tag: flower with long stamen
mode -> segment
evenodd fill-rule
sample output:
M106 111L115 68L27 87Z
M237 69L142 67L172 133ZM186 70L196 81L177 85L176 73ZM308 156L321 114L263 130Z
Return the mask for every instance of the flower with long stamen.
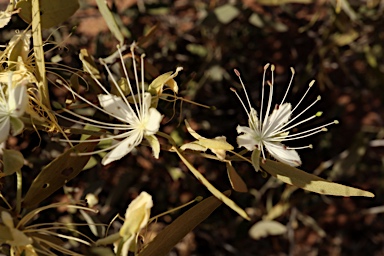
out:
M0 143L6 140L10 133L14 136L20 134L24 127L24 123L19 119L24 113L28 105L28 99L27 88L25 84L23 84L24 80L14 85L13 82L13 72L8 71L8 81L6 89L1 86L0 91Z
M128 98L124 94L121 88L108 67L103 60L99 60L104 66L113 84L119 95L115 95L109 92L93 74L87 64L83 62L85 68L98 86L102 89L105 94L98 95L98 99L101 107L95 105L80 95L64 84L63 85L77 97L96 109L120 121L122 124L108 123L99 121L85 117L67 109L62 109L66 112L83 120L83 121L76 120L57 114L57 115L66 119L82 125L89 125L101 129L111 129L123 132L115 135L109 135L105 138L93 139L96 141L103 141L113 139L115 143L109 147L92 153L97 153L111 150L102 160L102 164L106 165L121 158L129 153L145 139L146 139L152 148L154 156L158 158L160 150L160 143L155 135L158 131L163 117L156 108L151 107L151 94L145 90L144 77L144 55L141 56L141 81L139 81L138 69L136 64L134 52L135 44L132 44L131 49L134 75L136 84L136 88L132 87L120 48L118 50L124 74L124 79L127 84L132 95ZM80 142L75 140L69 140L72 142ZM136 92L135 96L132 92Z
M274 79L273 73L275 69L275 65L271 65L272 77L271 82L268 82L269 88L268 100L265 112L263 112L264 103L265 79L266 72L270 65L268 64L264 66L264 71L262 85L262 94L259 118L257 112L251 105L250 100L246 91L239 72L235 70L236 75L239 77L241 84L245 92L248 108L234 89L230 89L236 93L248 116L249 126L238 126L236 131L240 134L237 138L238 147L245 147L248 151L253 151L251 159L256 170L259 170L259 163L260 155L265 161L266 155L265 148L271 156L281 162L294 167L301 165L301 160L296 149L311 148L312 145L294 148L285 146L282 142L292 140L304 138L322 131L326 131L326 126L338 123L338 120L318 127L294 134L288 133L291 129L314 118L321 116L322 112L318 112L314 115L299 122L295 122L298 118L314 105L318 101L320 100L320 96L311 104L293 118L291 118L293 113L301 103L314 83L314 81L311 81L307 90L297 105L292 109L292 104L284 102L294 77L294 69L291 68L292 74L291 79L285 94L281 103L276 105L272 111L272 106Z

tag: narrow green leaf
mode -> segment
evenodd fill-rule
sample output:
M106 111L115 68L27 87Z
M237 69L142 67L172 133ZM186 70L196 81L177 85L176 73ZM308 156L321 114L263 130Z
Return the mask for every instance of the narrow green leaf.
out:
M23 207L29 208L39 204L43 200L62 187L69 181L79 174L87 163L91 156L92 155L84 156L73 155L73 154L92 151L98 143L96 142L87 142L85 141L68 150L55 159L45 167L42 170L33 182L26 195L23 202Z
M261 165L264 170L273 176L286 183L309 191L321 194L339 196L343 196L347 197L351 196L355 196L374 197L373 193L359 189L343 185L331 182L293 167L286 165L282 163L266 159L266 163Z
M124 37L119 28L113 15L109 9L105 0L96 0L99 10L106 22L109 28L112 33L116 38L119 42L121 46L122 45L124 44Z
M193 167L178 149L174 147L174 149L179 156L180 158L183 162L197 179L215 196L220 200L222 201L228 206L235 211L242 217L247 220L251 220L250 219L246 212L237 205L234 201L230 199L213 186L200 172Z
M144 256L159 255L157 256L165 255L187 234L203 221L218 207L223 203L215 197L211 196L196 205L187 211L179 217L169 225L156 236L153 241L149 243L139 255L140 256ZM224 193L228 195L231 193L228 191Z

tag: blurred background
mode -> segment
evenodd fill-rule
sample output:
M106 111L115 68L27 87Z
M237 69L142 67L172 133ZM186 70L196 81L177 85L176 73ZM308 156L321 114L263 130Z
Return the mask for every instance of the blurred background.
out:
M290 67L295 69L296 75L286 101L294 105L299 102L313 78L317 81L301 105L302 110L321 95L322 99L307 116L323 110L323 115L314 121L298 127L297 132L338 119L341 124L330 126L329 131L287 144L294 147L313 144L314 148L299 150L303 163L301 169L332 181L374 192L375 198L345 198L324 196L293 189L283 201L282 194L290 190L287 186L256 173L251 165L243 163L235 164L235 168L246 182L250 193L233 193L232 198L251 215L252 222L245 221L226 206L221 207L176 246L171 255L384 255L383 187L384 139L383 119L384 81L384 2L379 0L312 0L174 1L138 1L116 0L107 2L128 43L138 41L141 52L146 54L146 77L149 82L160 74L174 70L181 65L184 69L176 78L179 84L179 95L188 100L214 107L208 109L186 102L162 102L159 107L166 117L162 130L186 141L194 139L184 129L183 120L187 119L198 133L209 138L224 135L232 145L236 145L236 125L247 125L247 116L236 96L229 88L234 87L244 100L244 92L233 69L239 70L253 105L257 110L260 106L263 65L270 63L276 65L274 98L278 104L283 97L291 76ZM85 194L98 190L101 210L97 218L107 224L118 213L123 215L129 202L144 190L151 194L154 200L153 216L187 202L200 195L209 196L209 192L191 174L173 153L162 152L159 161L154 161L149 148L141 147L136 153L108 166L96 165L69 182L68 187L76 188L70 193L73 198L83 198ZM45 55L48 60L57 55L61 56L60 63L80 69L79 50L85 48L96 58L108 56L116 50L117 41L110 32L94 1L80 0L80 9L66 22L57 28L46 30L44 37L60 46ZM22 150L24 157L38 166L43 166L58 152L48 134L40 133L41 139L33 132L26 132L13 146ZM289 227L288 235L270 236L256 240L250 237L248 230L278 203L276 220ZM220 190L231 189L225 166L217 162L197 158L192 160L195 167ZM0 31L1 44L5 44L17 30L25 29L27 25L15 14L10 24ZM161 218L150 226L146 236L157 232L183 212L182 210ZM46 202L71 200L61 190ZM26 184L31 183L37 173L32 170L25 174ZM57 216L57 212L41 216L46 221ZM52 89L52 99L59 99L57 90ZM64 209L59 215L65 219L68 214ZM3 11L8 2L0 0ZM5 188L14 184L3 184Z

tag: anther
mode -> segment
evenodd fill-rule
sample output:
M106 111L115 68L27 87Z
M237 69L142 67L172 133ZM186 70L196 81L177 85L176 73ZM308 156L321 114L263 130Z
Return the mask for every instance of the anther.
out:
M240 72L236 69L234 69L235 74L239 77L240 77Z
M312 87L314 85L315 81L316 80L313 80L309 83L309 87Z

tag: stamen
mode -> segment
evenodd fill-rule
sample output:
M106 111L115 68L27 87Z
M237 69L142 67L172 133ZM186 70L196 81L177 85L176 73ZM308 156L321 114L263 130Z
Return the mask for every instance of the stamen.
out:
M141 97L144 97L140 95L140 84L138 78L136 62L135 58L134 49L136 45L134 42L131 46L132 61L133 63L134 73L137 90L138 98L138 102L139 106L142 106ZM140 114L139 110L138 110L137 114L140 115ZM136 105L135 103L136 107L138 107L137 104ZM139 119L140 119L140 117L139 115Z
M237 69L234 69L235 74L237 75L239 79L245 93L246 97L249 107L250 110L252 108L249 97L248 96L247 91L243 82L241 78L240 73Z
M126 122L127 121L120 118L121 117L116 116L112 113L109 112L102 108L97 106L77 93L78 92L73 91L71 88L61 81L62 80L57 79L56 82L57 83L65 87L67 90L71 92L77 97L88 104L94 108L95 108L108 115L124 122ZM97 81L96 79L95 81Z
M312 87L315 82L315 80L312 80L309 84L307 89L305 93L302 97L300 101L299 102L292 111L292 114L294 110L298 107L305 97L309 91L311 87Z
M287 147L287 149L291 150L295 150L308 148L313 149L313 145L311 144L310 144L306 146L296 147Z
M63 111L70 114L89 122L93 122L92 126L102 129L108 129L123 130L132 129L131 125L123 124L117 124L102 122L86 117L69 110L65 109L63 109ZM57 113L55 113L55 115L61 118L69 121L75 123L83 125L89 125L89 123L87 123L77 120L67 117ZM97 125L97 124L101 124L102 125Z
M262 112L263 114L264 96L264 92L265 80L266 72L270 64L269 63L264 66L263 78L262 83L262 96L261 100L260 115L260 123L259 131L261 134L263 123L263 119Z
M295 75L295 71L293 67L290 68L292 74L291 77L289 84L287 88L284 96L280 104L281 105L283 104L285 100L289 90L293 81L294 75Z
M308 118L297 123L293 124L290 126L283 129L279 129L278 132L273 133L269 136L274 136L274 135L282 132L286 132L298 126L303 123L307 122L317 117L321 116L322 112L318 112L318 113Z
M308 134L302 133L306 135L297 136L294 134L290 136L289 135L285 137L280 137L280 139L278 139L278 137L271 138L270 141L282 141L282 140L286 141L300 139L311 136L315 134L320 132L324 132L328 131L328 129L323 127L320 127L316 129L310 129L315 131ZM331 124L333 124L332 122Z
M133 94L133 90L128 74L125 63L124 62L123 55L122 57L122 53L119 49L119 53L121 62L123 69L124 74L128 84L130 91L132 92L134 104L136 109L136 113L140 114L139 113L138 105L136 99L136 98ZM133 109L129 103L127 104L129 108L132 112L133 113L135 113ZM135 62L134 58L134 53L132 56L132 57L134 64ZM137 115L132 115L134 116L139 119L140 118L135 116ZM132 44L131 46L131 51L132 49Z
M316 100L310 105L299 114L292 119L287 122L288 123L283 124L280 128L280 130L285 131L289 130L288 129L283 127L289 126L288 125L290 124L303 114L309 109L317 102L321 100L321 98L319 95ZM277 127L278 127L281 125L279 124ZM291 114L293 111L292 109Z
M130 105L129 104L121 89L116 80L111 72L109 68L106 64L102 59L99 59L102 64L106 70L113 83L113 84L118 91L120 95L120 96L124 101L126 105ZM106 94L111 95L109 92Z
M266 111L264 120L262 124L263 128L262 129L266 127L268 118L270 111L272 103L273 94L274 76L273 72L275 71L275 66L273 65L271 65L272 78L272 82L267 82L270 87L269 97L267 106L267 110ZM262 113L259 114L262 115Z
M142 112L142 116L144 116L144 112L147 107L145 105L144 97L145 93L144 84L144 60L145 54L142 54L140 60L141 58L141 80L142 80L141 82L143 102Z
M249 120L251 118L249 112L246 107L244 103L237 92L236 89L235 89L231 87L230 90L235 93L235 94L238 98L242 105L244 109L247 114Z

